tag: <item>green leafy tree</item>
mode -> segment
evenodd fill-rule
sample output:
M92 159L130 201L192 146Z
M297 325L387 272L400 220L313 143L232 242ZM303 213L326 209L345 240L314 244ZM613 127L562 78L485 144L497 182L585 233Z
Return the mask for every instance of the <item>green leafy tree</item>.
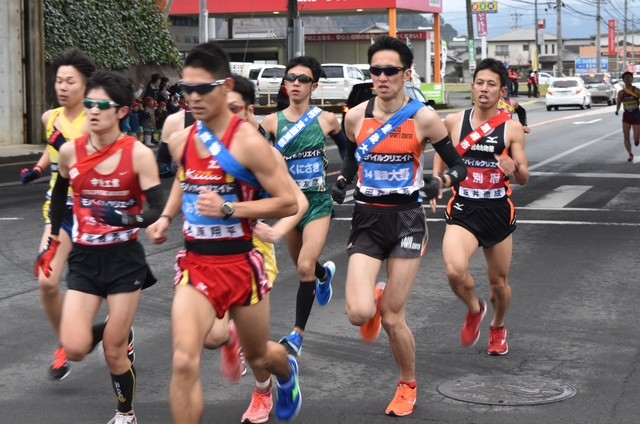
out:
M110 69L125 69L137 64L165 64L180 67L179 53L162 14L154 0L121 0L115 1L93 0L44 0L45 61L49 62L53 53L71 48L77 48L84 51L91 56L99 67Z

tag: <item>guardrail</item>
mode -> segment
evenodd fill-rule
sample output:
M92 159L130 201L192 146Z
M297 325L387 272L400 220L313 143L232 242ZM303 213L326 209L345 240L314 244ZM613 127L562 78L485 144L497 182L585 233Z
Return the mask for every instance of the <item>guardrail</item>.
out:
M266 91L262 91L256 90L256 106L276 107L277 103L277 95L280 87L275 87L267 86ZM325 96L323 87L319 86L313 93L312 91L311 103L315 105L319 105L323 107L326 105L341 105L345 103L347 99L339 99L327 97Z

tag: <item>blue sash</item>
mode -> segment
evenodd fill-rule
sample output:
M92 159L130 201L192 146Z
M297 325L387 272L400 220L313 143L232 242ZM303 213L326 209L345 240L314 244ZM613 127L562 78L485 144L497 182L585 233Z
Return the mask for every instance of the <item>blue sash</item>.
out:
M363 141L357 149L354 155L359 167L366 157L376 145L378 145L382 140L413 115L421 108L426 106L424 104L416 100L411 99L404 107L397 112L384 124Z
M260 183L254 175L240 164L230 153L210 129L206 127L202 121L197 121L196 125L198 136L200 140L226 173L230 175L235 179L240 180L255 187L261 188Z
M276 142L275 146L281 153L286 146L310 124L319 117L323 110L315 106L313 106L304 114L301 117L287 132L280 137L280 139Z

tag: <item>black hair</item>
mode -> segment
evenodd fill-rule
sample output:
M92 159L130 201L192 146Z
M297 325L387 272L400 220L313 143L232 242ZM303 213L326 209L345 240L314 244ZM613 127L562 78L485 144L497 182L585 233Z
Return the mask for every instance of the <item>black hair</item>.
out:
M473 81L475 81L477 73L483 70L488 70L493 72L499 75L500 79L500 88L505 88L508 77L507 70L503 62L500 61L493 58L485 58L477 66L473 76Z
M133 88L127 79L127 78L122 75L112 71L98 70L93 75L88 81L86 86L85 97L91 90L98 89L103 89L112 101L120 105L119 107L129 106L133 103L134 97L134 93Z
M299 66L303 66L308 68L311 70L313 78L313 82L318 82L324 72L322 67L319 61L315 57L309 56L300 56L290 59L286 65L285 74L288 74L289 70L294 67Z
M252 82L248 79L237 74L233 74L232 77L234 81L234 86L233 91L234 91L240 94L245 104L250 105L255 104L256 100L255 88Z
M75 68L84 78L85 82L93 75L97 68L95 63L92 58L82 51L74 49L64 51L55 53L52 58L52 63L54 70L54 74L57 74L58 69L63 66L70 66Z
M402 67L406 69L410 69L413 63L413 54L408 46L403 42L395 38L388 35L380 35L374 38L374 43L369 48L367 53L368 57L368 62L370 65L374 54L380 51L389 50L397 52L399 54Z
M151 75L151 78L149 83L153 83L162 77L161 76L159 73L155 73Z
M625 75L627 75L627 74L631 76L633 79L633 75L630 71L626 71L621 75L621 79L624 79Z
M228 57L224 50L217 44L213 41L209 41L198 45L191 50L185 59L184 68L189 67L204 69L216 79L223 79L231 76L229 61Z

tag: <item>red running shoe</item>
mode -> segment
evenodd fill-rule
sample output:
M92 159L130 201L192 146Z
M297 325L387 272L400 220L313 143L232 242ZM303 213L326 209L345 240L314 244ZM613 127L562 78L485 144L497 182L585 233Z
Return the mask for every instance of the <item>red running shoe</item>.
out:
M487 351L489 355L505 355L508 351L508 346L506 342L507 331L505 326L498 328L490 327L489 343Z
M224 378L230 383L236 383L241 379L243 370L242 359L240 355L240 347L236 328L234 323L231 320L228 325L229 337L229 342L221 347L220 371Z
M381 327L381 315L380 311L381 297L386 286L386 283L380 282L376 284L374 292L374 296L376 300L376 311L375 315L364 324L365 325L360 326L361 337L364 343L374 343L380 331Z
M483 300L479 300L480 308L480 313L474 314L468 311L466 315L465 322L461 331L461 344L466 347L471 347L478 341L480 334L480 325L486 314L487 306L486 302Z

